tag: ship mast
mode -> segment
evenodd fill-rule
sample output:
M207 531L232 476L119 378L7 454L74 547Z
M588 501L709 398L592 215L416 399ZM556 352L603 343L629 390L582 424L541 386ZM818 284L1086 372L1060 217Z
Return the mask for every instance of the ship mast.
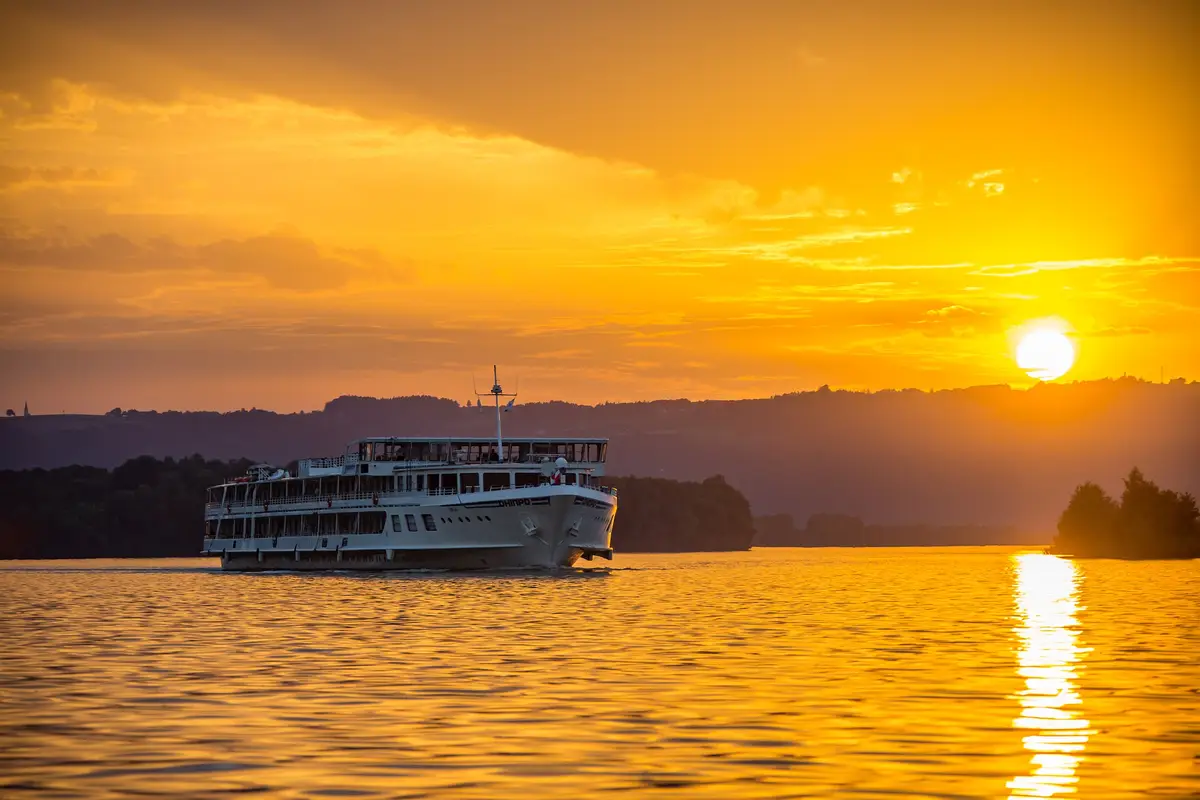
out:
M503 449L501 413L512 408L518 393L504 393L498 381L497 367L493 364L493 386L489 392L482 393L476 392L477 398L491 395L493 399L496 417L496 433L498 457L500 461L505 461ZM500 403L502 397L513 398L502 408ZM477 399L477 404L482 407L481 401Z

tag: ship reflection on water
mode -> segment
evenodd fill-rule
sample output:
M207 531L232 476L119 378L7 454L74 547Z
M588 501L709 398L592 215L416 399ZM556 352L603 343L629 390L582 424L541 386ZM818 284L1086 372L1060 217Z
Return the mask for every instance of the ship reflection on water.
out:
M1079 644L1077 612L1078 570L1073 562L1049 555L1027 553L1015 556L1015 602L1022 623L1014 629L1021 643L1018 655L1018 674L1025 680L1025 688L1017 694L1021 712L1014 721L1014 727L1024 732L1024 748L1032 753L1027 774L1014 776L1007 784L1011 797L1055 797L1077 792L1077 772L1091 732L1088 720L1082 717L1082 701L1077 682L1077 665L1088 650Z

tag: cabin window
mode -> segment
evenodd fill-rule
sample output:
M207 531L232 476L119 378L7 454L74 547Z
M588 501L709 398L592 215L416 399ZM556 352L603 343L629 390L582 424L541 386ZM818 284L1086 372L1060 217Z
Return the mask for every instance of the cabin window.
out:
M587 460L590 462L595 462L599 461L599 453L600 449L599 445L594 443L587 445Z
M405 514L405 519L408 531L412 532L416 532L418 529L416 520L414 514Z
M422 514L424 525L426 531L436 531L437 529L433 514Z
M469 493L477 491L478 485L478 473L470 472L472 473L461 473L459 477L461 484L461 493Z
M532 487L540 485L541 481L541 477L539 473L521 472L516 473L516 488Z
M490 472L483 475L484 481L484 491L490 491L510 488L510 477L507 472L501 473L496 473Z
M392 524L393 532L399 533L403 531L401 515L392 515Z
M415 476L416 482L416 492L424 492L425 488L425 474L419 474Z
M577 484L579 475L576 473L568 473L566 476L566 485L573 485Z

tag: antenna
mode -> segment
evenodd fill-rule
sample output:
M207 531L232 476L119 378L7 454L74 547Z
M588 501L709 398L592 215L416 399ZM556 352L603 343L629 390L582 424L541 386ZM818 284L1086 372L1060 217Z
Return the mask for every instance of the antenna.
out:
M478 406L482 407L481 397L486 396L492 396L496 414L498 459L504 462L501 415L502 411L510 411L518 393L505 393L499 383L497 367L493 364L493 385L490 391L485 393L476 392ZM500 402L501 397L512 398L502 409Z

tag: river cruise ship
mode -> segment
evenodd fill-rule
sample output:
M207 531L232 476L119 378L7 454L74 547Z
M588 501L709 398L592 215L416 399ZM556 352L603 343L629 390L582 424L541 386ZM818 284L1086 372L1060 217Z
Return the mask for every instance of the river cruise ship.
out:
M602 485L608 440L591 438L521 438L505 440L500 435L501 391L498 382L488 394L496 396L497 438L371 437L351 442L342 456L300 460L296 476L270 465L253 466L248 474L207 490L203 555L219 555L223 569L236 570L557 568L573 566L579 559L612 558L611 535L617 507L617 491Z

